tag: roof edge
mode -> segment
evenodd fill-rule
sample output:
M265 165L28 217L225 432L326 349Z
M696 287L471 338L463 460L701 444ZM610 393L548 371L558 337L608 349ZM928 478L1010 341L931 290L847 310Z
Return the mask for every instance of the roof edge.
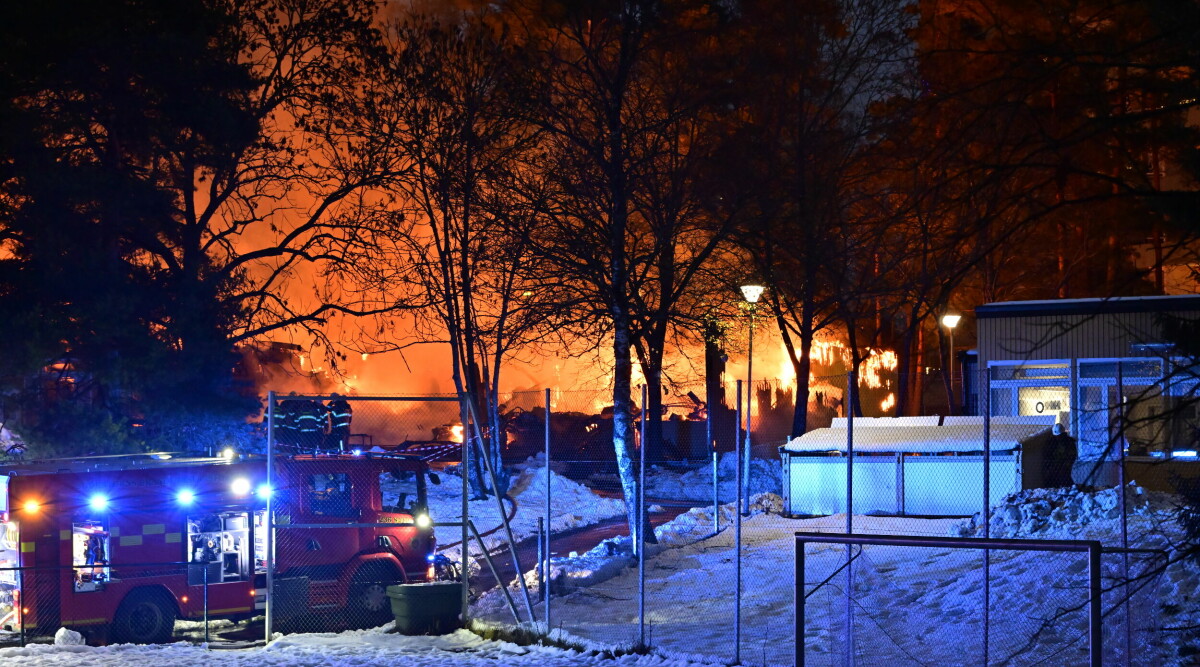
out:
M1200 314L1200 295L1171 295L1169 296L1135 297L1113 297L1109 298L998 302L984 304L976 307L975 314L977 319L1047 315L1088 315L1182 311L1195 311Z

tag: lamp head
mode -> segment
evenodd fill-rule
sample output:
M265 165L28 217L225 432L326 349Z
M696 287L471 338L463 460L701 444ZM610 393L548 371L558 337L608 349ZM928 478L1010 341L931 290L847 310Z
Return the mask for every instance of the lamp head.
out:
M754 304L758 302L766 287L759 285L742 285L740 289L745 300L749 303Z
M942 324L950 329L954 329L961 319L961 315L955 314L947 314L942 317Z

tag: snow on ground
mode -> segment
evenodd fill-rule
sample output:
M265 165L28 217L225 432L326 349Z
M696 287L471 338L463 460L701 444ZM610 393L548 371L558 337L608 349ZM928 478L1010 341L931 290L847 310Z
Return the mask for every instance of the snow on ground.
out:
M874 663L977 664L982 658L983 557L978 551L937 548L868 546L856 555L853 580L856 653ZM647 547L647 631L650 644L680 657L732 660L736 552L731 528L713 537L711 508L696 508L658 529L661 545ZM1075 609L1086 601L1086 556L1071 554L1005 551L991 554L989 654L995 664L1086 664L1086 617ZM807 520L778 517L779 498L765 495L755 498L755 511L743 520L742 660L756 665L792 663L794 532L844 532L845 514ZM552 628L599 643L626 644L638 639L638 581L627 538L615 538L580 556L553 560ZM1109 546L1120 544L1117 490L1092 493L1062 489L1026 491L1007 500L994 510L992 536L1050 539L1099 539ZM1133 589L1130 637L1137 648L1132 664L1191 665L1196 637L1154 629L1200 624L1200 569L1192 562L1176 562L1147 584ZM806 580L809 591L806 630L809 664L838 664L846 644L843 622L846 612L846 546L811 543L806 550ZM1128 497L1130 546L1170 550L1182 536L1173 522L1173 498L1131 488ZM980 520L855 516L855 534L960 536L980 534ZM1105 595L1105 664L1124 656L1124 619L1119 586ZM480 600L478 611L498 620L508 615L495 594ZM1104 558L1105 587L1109 589L1122 561L1111 555ZM1161 562L1139 556L1131 560L1134 573ZM721 506L723 527L733 521L733 505Z
M210 650L190 644L174 644L151 646L120 645L105 647L33 645L22 648L0 649L0 665L22 665L32 663L45 667L89 665L111 665L123 667L159 667L170 664L184 665L261 666L331 666L404 665L414 667L494 667L498 665L545 665L567 667L611 666L616 667L683 667L687 662L653 655L629 655L611 659L595 654L542 646L521 646L508 642L486 640L464 629L444 636L409 637L388 632L390 625L379 629L331 634L289 635L261 648L238 650Z
M713 492L711 463L680 473L654 466L647 473L647 498L687 500L706 502L711 505ZM752 458L750 468L750 496L762 493L780 494L781 490L781 480L780 461L757 458ZM737 457L735 452L726 452L719 458L718 469L720 503L734 502L737 494Z

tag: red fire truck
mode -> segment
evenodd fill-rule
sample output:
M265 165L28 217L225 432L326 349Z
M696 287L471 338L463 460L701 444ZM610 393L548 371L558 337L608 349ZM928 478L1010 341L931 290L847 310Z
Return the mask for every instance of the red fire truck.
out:
M280 620L326 618L340 628L383 624L389 617L386 585L432 578L429 562L435 545L426 503L426 478L437 479L418 458L391 455L278 456L268 487L266 459L171 459L164 454L139 457L102 457L12 465L0 471L0 507L6 528L0 541L0 629L46 636L65 626L101 640L152 643L170 639L176 619L209 618L247 618L265 610L269 543L266 528L268 498L275 518L273 593ZM392 497L383 498L381 478Z

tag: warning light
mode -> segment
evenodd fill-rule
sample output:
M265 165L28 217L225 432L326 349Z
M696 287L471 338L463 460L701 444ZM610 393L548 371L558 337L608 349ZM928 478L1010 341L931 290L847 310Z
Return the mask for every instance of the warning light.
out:
M186 604L187 603L189 599L187 595L183 595L182 597L181 595L181 602L185 603Z
M266 500L270 498L272 494L272 488L267 484L262 484L257 488L256 493L257 497L262 500Z
M40 507L40 503L35 500L27 500L23 505L24 511L30 513L35 513L39 511Z
M231 485L231 490L234 495L241 496L248 495L251 489L251 484L249 480L245 478L236 478Z
M107 509L109 502L108 498L102 494L96 494L91 496L88 502L89 507L93 510L100 511Z
M195 494L191 489L186 489L179 492L176 497L177 502L181 505L189 505L193 503L195 499Z

